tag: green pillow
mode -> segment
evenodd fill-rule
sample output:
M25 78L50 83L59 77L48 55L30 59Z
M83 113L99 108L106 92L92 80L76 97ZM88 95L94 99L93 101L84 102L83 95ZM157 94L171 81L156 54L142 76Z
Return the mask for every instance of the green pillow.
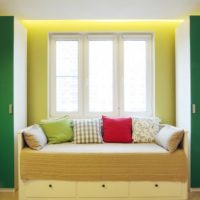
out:
M48 141L49 144L53 144L65 142L72 141L73 139L73 131L71 126L71 122L69 119L65 118L61 118L61 119L54 120L50 120L45 122L43 122L39 124L43 130L47 137Z

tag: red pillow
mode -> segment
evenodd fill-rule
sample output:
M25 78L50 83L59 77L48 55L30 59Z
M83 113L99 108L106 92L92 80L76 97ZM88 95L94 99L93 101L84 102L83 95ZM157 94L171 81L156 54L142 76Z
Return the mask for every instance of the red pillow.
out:
M103 138L104 142L122 143L131 143L132 141L132 119L130 118L111 118L104 116L102 116L103 126Z

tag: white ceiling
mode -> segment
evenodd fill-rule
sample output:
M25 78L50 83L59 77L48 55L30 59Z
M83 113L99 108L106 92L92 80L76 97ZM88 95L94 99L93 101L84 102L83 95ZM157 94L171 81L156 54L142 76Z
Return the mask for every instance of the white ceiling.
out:
M123 20L127 19L131 20L142 19L182 19L188 15L193 14L200 14L200 0L0 0L0 15L14 15L21 19L93 19L106 20L119 19Z

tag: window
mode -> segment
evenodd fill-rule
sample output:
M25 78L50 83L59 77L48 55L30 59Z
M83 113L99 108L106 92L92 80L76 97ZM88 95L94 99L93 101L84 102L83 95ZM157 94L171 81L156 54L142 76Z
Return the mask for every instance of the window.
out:
M73 117L96 117L103 114L111 116L141 115L152 116L154 111L154 97L153 82L154 78L153 73L152 34L119 33L111 34L97 34L82 33L78 34L50 34L50 56L49 101L50 116L56 116L60 114L68 114Z

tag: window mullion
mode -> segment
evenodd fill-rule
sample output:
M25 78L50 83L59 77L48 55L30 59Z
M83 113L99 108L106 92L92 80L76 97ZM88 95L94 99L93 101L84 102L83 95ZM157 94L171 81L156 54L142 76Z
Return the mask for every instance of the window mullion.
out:
M123 55L123 45L122 34L120 34L118 38L118 80L119 78L118 85L118 101L119 115L122 116L124 112L124 72Z
M53 37L50 41L50 56L51 60L50 61L49 80L49 94L50 98L49 103L50 108L49 108L50 110L49 115L52 116L56 114L56 75L55 77L56 73L56 47L55 43L56 45L56 41Z
M147 62L146 67L147 67L146 72L146 86L147 90L146 93L146 97L147 113L150 115L154 115L153 110L154 110L153 101L153 92L154 94L153 83L154 78L153 75L153 69L152 56L152 52L151 45L152 47L151 40L150 38L147 38L146 43L147 48L146 49L146 64Z
M78 101L79 111L79 115L82 116L83 116L84 111L83 110L84 104L83 106L84 100L83 91L84 87L83 89L84 77L84 72L83 74L84 70L84 44L83 37L81 34L79 41L79 61L78 59L79 64L78 73L79 77L78 92L78 96L79 100Z
M120 100L121 90L120 92L121 81L120 64L120 53L119 48L120 50L120 45L119 34L116 34L114 40L114 61L113 59L114 64L114 68L113 91L114 91L113 96L113 104L114 110L113 110L115 115L120 116Z
M85 91L84 97L85 101L84 106L84 116L87 117L88 117L89 111L89 35L87 35L89 34L85 35L84 39L84 43L85 47L84 49L85 57L84 55L85 63L84 61L85 66L84 71L85 69L84 76L85 76L84 79L85 83L84 84L85 88L84 93Z

